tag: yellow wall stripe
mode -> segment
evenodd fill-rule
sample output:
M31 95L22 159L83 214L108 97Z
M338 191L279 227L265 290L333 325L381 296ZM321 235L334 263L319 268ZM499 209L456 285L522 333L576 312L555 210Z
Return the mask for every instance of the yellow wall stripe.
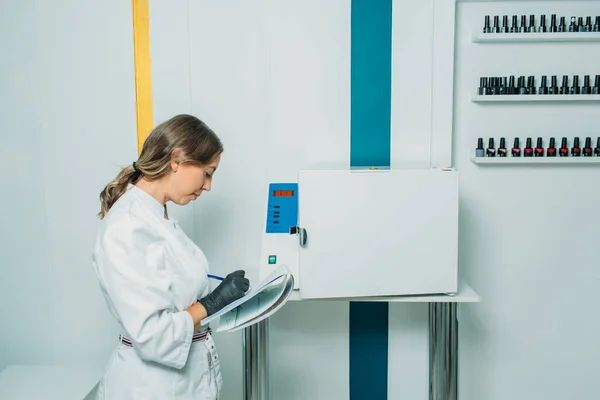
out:
M152 91L150 41L149 12L148 0L132 0L133 14L134 46L134 61L135 75L136 97L136 107L138 150L138 154L140 153L144 142L151 131L153 126Z

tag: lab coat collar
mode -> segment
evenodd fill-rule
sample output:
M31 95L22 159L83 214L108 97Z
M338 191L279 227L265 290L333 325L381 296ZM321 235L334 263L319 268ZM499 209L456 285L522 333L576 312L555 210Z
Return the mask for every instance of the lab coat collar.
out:
M146 206L147 206L150 211L158 216L162 219L165 219L165 207L148 193L134 185L129 184L128 189L129 190L136 195L137 198Z

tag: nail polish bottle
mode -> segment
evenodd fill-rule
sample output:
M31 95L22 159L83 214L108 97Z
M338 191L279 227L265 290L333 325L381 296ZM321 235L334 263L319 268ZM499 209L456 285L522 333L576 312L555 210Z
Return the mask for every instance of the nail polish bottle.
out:
M512 33L517 33L518 31L518 18L515 14L513 17L512 15L512 25L510 31Z
M510 75L509 82L507 89L507 93L508 95L512 95L516 94L515 81L515 77Z
M561 148L560 146L559 153L560 157L568 157L569 153L567 138L565 137L563 137L561 143Z
M480 85L478 89L478 95L485 95L486 91L487 83L487 78L485 77L481 77L480 80Z
M593 154L592 144L591 141L591 137L586 137L584 149L583 147L583 156L586 157L591 157Z
M555 75L551 77L551 85L548 92L550 94L559 94L559 90L557 86L557 75L556 77Z
M525 78L526 77L523 76L519 77L518 92L519 95L526 95L527 93L527 88L525 82Z
M578 31L577 24L577 20L575 16L572 16L571 19L569 27L569 32L576 32Z
M586 20L584 32L592 32L593 29L592 24L592 17L587 15Z
M500 33L499 20L499 16L494 16L494 23L493 32L496 33Z
M600 32L600 16L596 16L595 21L593 28L593 32Z
M551 17L550 28L550 32L552 32L554 33L558 31L557 23L556 16L557 18L556 14L552 14Z
M476 157L483 157L485 156L485 152L483 143L483 138L478 138L476 152Z
M570 94L575 94L573 95L581 94L581 89L579 85L579 77L578 75L574 75L573 77L573 81L572 86L570 90Z
M600 137L598 137L597 140L596 146L594 150L595 157L596 156L600 156Z
M503 16L502 28L502 32L504 33L508 33L510 32L508 20L508 16L506 15Z
M506 77L502 77L501 79L500 77L499 95L506 95L507 86L506 79L507 79Z
M526 145L524 149L524 157L532 157L533 155L532 140L529 136L526 140Z
M558 32L567 32L566 22L565 21L565 17L561 17L560 20L560 22L558 28Z
M538 31L539 32L547 32L546 21L546 15L541 15L540 20L540 25Z
M583 17L578 17L578 31L580 32L584 32L585 28Z
M507 155L507 151L505 143L505 138L503 137L500 138L500 143L498 149L498 157L506 157Z
M494 157L496 156L496 152L494 146L494 140L493 138L489 138L488 143L488 147L486 153L488 157Z
M518 32L527 32L527 19L525 15L522 15L521 18L521 25Z
M544 151L542 139L543 138L539 137L537 139L537 144L534 153L535 157L543 157L544 155Z
M546 153L548 157L556 157L556 155L555 138L553 137L551 137L549 142L549 146Z
M572 148L571 151L572 156L577 157L581 156L581 150L578 137L575 137L574 139L574 143Z
M530 15L529 29L528 32L534 33L538 30L536 30L535 21L535 17L534 15Z
M592 94L600 94L600 75L596 75L595 77L595 81L594 86L592 89Z
M581 89L581 94L591 94L590 77L589 75L585 75L584 77L584 81L583 85Z
M539 95L547 95L549 94L549 90L547 86L547 78L546 76L542 76L541 81L541 85L538 92Z
M495 80L493 94L496 95L500 95L501 93L501 79L498 77L496 77Z
M512 156L515 157L520 157L521 155L521 151L518 137L514 138L513 146L511 150Z
M490 16L486 14L484 24L483 33L489 33L491 32L490 21Z
M565 95L569 94L568 80L568 76L566 75L563 76L562 85L560 89L560 93L561 95Z
M529 76L528 79L528 83L527 94L534 95L536 94L535 79L535 77L533 76Z

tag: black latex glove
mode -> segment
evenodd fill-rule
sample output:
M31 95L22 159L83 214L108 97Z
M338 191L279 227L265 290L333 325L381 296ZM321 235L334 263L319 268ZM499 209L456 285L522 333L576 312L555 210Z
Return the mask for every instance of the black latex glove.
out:
M231 303L244 296L246 291L249 289L249 280L245 276L245 270L240 270L228 274L215 290L205 297L198 301L203 305L207 312L207 317L217 312Z

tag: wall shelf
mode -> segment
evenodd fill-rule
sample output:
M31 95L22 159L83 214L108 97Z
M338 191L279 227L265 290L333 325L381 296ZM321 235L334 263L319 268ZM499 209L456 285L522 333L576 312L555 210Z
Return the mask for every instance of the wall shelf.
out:
M595 102L600 101L600 95L593 94L579 95L541 95L537 94L533 95L482 95L474 94L472 97L472 102Z
M473 43L520 43L543 42L600 42L600 32L567 32L561 33L548 32L544 33L478 33L470 35Z
M591 164L600 165L600 157L570 157L511 157L510 155L506 157L475 157L475 151L472 151L470 157L471 161L476 164L483 165L543 165L580 165Z

